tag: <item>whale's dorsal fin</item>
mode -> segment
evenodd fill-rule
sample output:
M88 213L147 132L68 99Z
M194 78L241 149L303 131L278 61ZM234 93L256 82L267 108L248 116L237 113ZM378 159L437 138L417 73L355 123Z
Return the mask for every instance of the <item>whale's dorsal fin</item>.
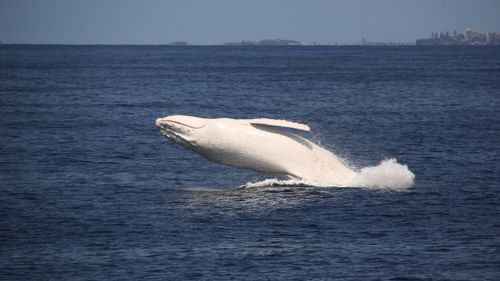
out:
M310 131L310 127L307 125L299 123L289 121L285 120L281 120L264 118L259 118L257 119L249 119L244 121L246 121L253 125L261 125L279 127L288 128L306 131Z

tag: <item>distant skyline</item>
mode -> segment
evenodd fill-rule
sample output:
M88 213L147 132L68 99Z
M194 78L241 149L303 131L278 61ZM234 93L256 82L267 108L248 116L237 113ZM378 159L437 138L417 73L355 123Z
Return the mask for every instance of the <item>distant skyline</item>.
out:
M177 41L184 41L190 44L210 45L247 40L257 41L268 38L292 39L307 44L314 42L327 44L359 42L363 38L369 41L384 42L413 43L416 39L429 37L431 32L454 31L462 33L465 27L479 32L500 31L500 0L421 0L417 1L399 0L342 0L338 1L316 0L303 1L291 0L254 0L250 1L232 0L173 0L169 1L151 0L136 1L126 0L0 0L0 39L3 43L54 44L166 44Z

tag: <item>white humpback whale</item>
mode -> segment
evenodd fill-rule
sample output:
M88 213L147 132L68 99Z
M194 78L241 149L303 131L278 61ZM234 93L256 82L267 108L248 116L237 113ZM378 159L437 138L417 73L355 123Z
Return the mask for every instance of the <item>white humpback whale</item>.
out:
M175 115L156 119L156 124L166 138L200 154L210 161L266 173L284 176L290 179L298 179L314 185L348 186L358 174L352 170L336 155L294 132L293 130L311 131L308 125L283 120L267 119L263 118L255 119L232 119L226 118L210 119L181 115Z

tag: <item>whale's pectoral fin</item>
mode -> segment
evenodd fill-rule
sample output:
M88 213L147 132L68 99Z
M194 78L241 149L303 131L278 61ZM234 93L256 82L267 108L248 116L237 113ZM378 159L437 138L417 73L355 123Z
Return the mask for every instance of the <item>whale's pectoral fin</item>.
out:
M244 120L250 123L252 125L262 125L275 127L279 127L288 128L306 131L310 131L310 127L307 125L299 123L283 120L272 119L262 118L257 118L259 119L254 119Z

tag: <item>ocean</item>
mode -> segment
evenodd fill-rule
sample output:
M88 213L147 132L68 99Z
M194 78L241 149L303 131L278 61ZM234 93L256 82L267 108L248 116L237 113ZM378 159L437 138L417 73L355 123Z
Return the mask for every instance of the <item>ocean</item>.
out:
M357 46L116 46L0 45L0 280L498 280L500 272L500 48L484 46L455 46L432 47L410 46L379 47ZM263 118L282 119L308 124L312 130L307 137L341 157L355 170L378 165L386 159L396 159L415 175L413 186L404 188L372 187L320 187L284 184L248 187L253 183L280 182L272 176L214 163L165 139L155 124L155 118L176 114L213 118Z

